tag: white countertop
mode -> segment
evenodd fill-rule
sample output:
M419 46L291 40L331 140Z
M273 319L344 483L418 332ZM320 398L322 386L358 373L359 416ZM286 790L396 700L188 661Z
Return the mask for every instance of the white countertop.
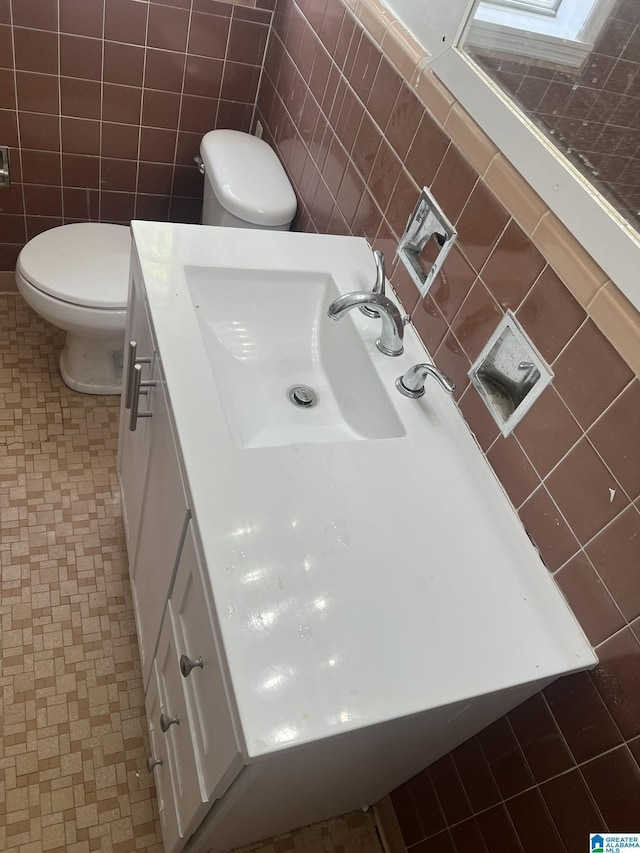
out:
M199 530L247 757L253 758L281 749L513 686L592 666L597 658L540 559L451 399L432 381L421 400L404 399L394 387L395 378L416 362L429 360L411 326L406 328L404 355L387 358L374 349L381 322L353 311L339 323L356 323L407 433L398 438L246 449L232 442L185 279L184 265L229 268L321 271L333 275L340 293L371 288L376 275L371 251L363 239L343 237L241 230L134 221L132 227L188 482L192 512ZM334 252L340 255L339 268L331 265Z

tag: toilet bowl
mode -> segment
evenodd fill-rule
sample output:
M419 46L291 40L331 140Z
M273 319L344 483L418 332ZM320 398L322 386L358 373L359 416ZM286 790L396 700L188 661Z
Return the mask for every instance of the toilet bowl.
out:
M75 223L50 229L31 239L20 252L16 269L16 284L25 301L42 317L68 333L59 363L63 381L75 391L92 394L120 394L122 371L130 254L130 232L127 226L96 223ZM205 175L202 224L272 230L288 230L296 211L296 198L282 166L275 153L265 142L247 134L229 130L214 130L204 135L201 145L201 170Z
M34 311L53 325L67 332L59 363L63 381L75 391L92 394L116 394L120 392L130 259L130 236L129 227L109 224L75 223L46 230L30 240L20 252L16 269L16 281L19 292Z

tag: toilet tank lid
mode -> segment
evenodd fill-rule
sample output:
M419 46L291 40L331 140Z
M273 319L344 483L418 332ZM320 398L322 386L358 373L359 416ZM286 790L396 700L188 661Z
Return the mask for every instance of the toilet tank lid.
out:
M266 142L246 133L230 130L214 130L205 134L201 141L200 152L205 165L206 175L220 204L235 217L259 226L280 226L288 224L294 217L297 205L296 198L285 172L276 154Z
M52 297L84 307L106 309L124 309L127 304L131 241L129 227L103 223L73 223L48 230L32 238L21 251L18 259L17 270L30 284Z

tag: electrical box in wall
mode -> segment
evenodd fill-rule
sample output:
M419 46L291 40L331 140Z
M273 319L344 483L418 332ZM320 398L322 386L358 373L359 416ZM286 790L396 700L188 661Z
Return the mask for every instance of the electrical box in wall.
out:
M0 146L0 187L8 187L11 185L10 174L10 167L9 150L8 146Z
M422 297L427 293L456 239L457 233L431 194L425 186L422 191L417 204L408 222L396 253L407 269Z

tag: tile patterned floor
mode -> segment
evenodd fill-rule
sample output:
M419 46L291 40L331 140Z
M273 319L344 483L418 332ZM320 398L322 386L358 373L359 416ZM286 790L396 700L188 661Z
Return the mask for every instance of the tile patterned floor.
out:
M56 361L64 336L29 310L19 296L0 296L0 848L9 853L162 852L153 781L145 766L148 742L144 714L144 701L115 468L119 400L115 397L93 397L70 392L59 378ZM244 852L382 853L371 815L354 814L247 848Z

